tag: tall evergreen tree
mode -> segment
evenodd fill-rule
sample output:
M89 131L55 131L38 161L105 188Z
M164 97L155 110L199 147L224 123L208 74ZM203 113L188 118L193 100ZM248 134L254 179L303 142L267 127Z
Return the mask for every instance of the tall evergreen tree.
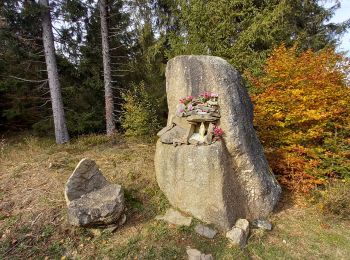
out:
M265 59L274 46L283 42L289 46L297 42L301 49L312 48L316 50L336 44L338 37L349 26L349 22L339 24L329 23L330 19L339 5L335 5L331 8L324 7L319 0L297 0L293 1L285 0L267 0L263 1L247 0L225 0L209 1L193 0L189 1L183 0L177 0L179 9L180 33L176 32L170 37L171 47L169 53L170 57L181 54L209 54L224 57L242 71L247 68L251 70L259 71Z
M57 65L55 54L54 38L53 36L50 9L48 0L39 0L39 3L42 7L41 13L42 31L42 35L44 47L47 70L50 90L52 109L54 121L56 142L60 144L64 143L69 141L69 137L66 122L61 92L61 88L59 80Z
M37 5L21 1L5 0L0 10L1 21L0 38L0 96L1 100L0 105L0 130L7 130L16 131L29 128L33 125L42 120L46 120L48 106L50 97L46 94L47 80L45 61L43 51L41 32L40 11Z
M114 104L112 84L110 53L108 27L108 5L107 0L100 0L99 5L101 24L102 51L103 61L103 71L105 94L105 107L106 127L106 131L108 136L112 135L115 131L114 108Z

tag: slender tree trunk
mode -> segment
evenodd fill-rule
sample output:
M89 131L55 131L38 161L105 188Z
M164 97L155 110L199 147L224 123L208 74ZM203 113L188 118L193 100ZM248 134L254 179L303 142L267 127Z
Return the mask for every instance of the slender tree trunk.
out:
M61 144L69 141L69 137L66 124L64 111L60 85L58 75L57 65L56 61L55 52L54 39L52 29L51 18L49 6L49 0L39 0L39 4L43 7L41 14L42 22L42 33L46 64L47 68L49 84L51 99L54 122L56 143Z
M104 76L105 98L106 124L106 131L108 136L112 135L115 131L114 110L114 104L112 86L111 68L110 55L110 51L108 39L107 6L107 0L100 0L99 4L101 24L102 47L103 61Z

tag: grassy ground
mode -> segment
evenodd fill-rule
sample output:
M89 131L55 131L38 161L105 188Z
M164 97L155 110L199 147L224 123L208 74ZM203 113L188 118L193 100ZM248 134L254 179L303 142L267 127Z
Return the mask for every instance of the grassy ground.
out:
M157 186L153 167L154 145L124 140L120 135L112 140L102 136L87 136L74 140L69 144L61 146L55 145L52 140L27 137L0 140L0 259L72 259L186 259L186 247L190 246L198 249L205 253L212 253L215 259L349 259L350 251L350 222L321 215L318 207L307 203L294 203L288 195L284 196L276 212L270 219L274 226L273 231L267 232L253 230L249 239L249 245L243 250L232 247L221 233L211 240L199 237L193 230L193 226L188 228L176 227L154 220L155 216L165 211L169 206L167 201ZM65 182L80 159L85 157L96 160L102 171L110 181L122 184L126 191L127 207L127 223L120 229L113 233L107 230L77 228L69 226L66 220L66 210L63 192Z

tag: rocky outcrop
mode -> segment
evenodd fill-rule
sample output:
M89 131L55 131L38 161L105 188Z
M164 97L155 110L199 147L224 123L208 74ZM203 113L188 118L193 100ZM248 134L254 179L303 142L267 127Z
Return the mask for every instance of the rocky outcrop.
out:
M166 87L169 113L168 128L173 124L173 117L176 113L179 99L188 96L197 96L206 91L218 94L218 103L220 110L220 119L218 123L224 132L223 139L210 145L181 145L176 147L158 141L155 158L155 167L158 184L173 206L206 222L214 224L224 230L230 229L238 218L256 219L266 217L273 209L279 198L281 190L272 173L265 158L262 147L253 128L253 111L252 104L238 72L229 64L221 58L209 56L178 56L168 62L166 73Z
M124 210L124 195L122 187L117 184L113 184L107 181L98 168L95 162L89 159L81 160L66 184L65 195L68 208L68 220L70 224L77 226L90 227L97 226L114 225L118 224L120 218Z

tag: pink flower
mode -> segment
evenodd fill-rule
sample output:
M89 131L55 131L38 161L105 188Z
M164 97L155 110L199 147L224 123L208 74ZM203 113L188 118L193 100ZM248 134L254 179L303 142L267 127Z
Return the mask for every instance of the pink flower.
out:
M218 137L221 137L223 135L223 131L221 127L217 126L215 126L214 129L214 135Z
M191 111L193 110L193 105L191 104L188 105L188 110Z
M199 95L204 99L204 102L210 99L211 95L210 92L206 92L208 91L205 92Z
M178 101L183 104L185 103L185 100L182 98Z
M192 101L193 99L194 98L190 95L189 97L188 95L186 99L189 101Z

